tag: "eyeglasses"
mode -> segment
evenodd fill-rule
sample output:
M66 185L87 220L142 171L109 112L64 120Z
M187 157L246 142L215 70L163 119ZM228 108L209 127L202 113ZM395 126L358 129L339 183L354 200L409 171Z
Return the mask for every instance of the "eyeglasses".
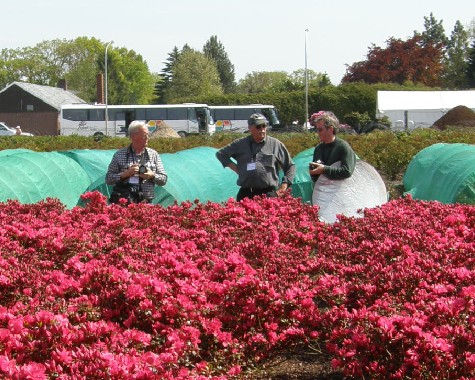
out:
M267 125L266 124L263 124L259 125L255 125L255 128L259 130L263 128L267 128Z
M315 131L318 133L319 133L325 130L325 128L319 128L315 127Z

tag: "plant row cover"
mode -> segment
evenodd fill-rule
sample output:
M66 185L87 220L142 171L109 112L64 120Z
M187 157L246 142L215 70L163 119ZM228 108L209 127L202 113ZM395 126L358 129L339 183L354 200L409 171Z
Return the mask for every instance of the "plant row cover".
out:
M362 218L341 217L335 224L319 223L317 209L290 196L218 203L186 202L165 207L157 205L108 205L104 196L94 191L83 196L87 206L68 209L55 198L25 206L14 200L0 204L0 379L227 379L251 376L253 369L271 359L297 348L319 347L331 357L333 367L348 376L382 379L401 378L421 379L448 378L468 379L475 377L475 244L475 207L416 201L409 197L389 202L380 207L365 210Z

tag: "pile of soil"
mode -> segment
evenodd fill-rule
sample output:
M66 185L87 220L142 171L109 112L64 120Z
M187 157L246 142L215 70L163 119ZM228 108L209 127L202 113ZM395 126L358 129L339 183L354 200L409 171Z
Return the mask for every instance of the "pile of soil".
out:
M465 106L459 105L450 110L433 124L433 127L440 129L444 129L448 127L475 127L475 112L469 108Z
M160 138L164 137L171 138L180 138L180 137L177 132L173 130L174 129L164 122L161 122L156 128L154 132L150 134L149 138L156 138L160 137Z

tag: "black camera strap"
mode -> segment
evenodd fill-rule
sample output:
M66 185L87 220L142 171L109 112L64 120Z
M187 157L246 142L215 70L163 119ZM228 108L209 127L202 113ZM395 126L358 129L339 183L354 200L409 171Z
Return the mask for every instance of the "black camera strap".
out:
M132 155L134 164L137 163L135 158L139 157L134 151L132 147L132 144L130 144L128 150L127 149L126 160L128 164L130 155ZM144 165L145 165L146 159L149 159L149 154L147 148L145 147L143 152L138 161L139 166ZM143 178L139 177L139 183L138 190L141 195L142 193L142 186Z

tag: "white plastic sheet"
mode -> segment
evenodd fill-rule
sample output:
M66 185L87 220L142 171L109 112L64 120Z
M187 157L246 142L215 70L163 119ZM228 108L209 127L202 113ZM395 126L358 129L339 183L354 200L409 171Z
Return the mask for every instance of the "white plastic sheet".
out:
M358 211L367 208L372 208L383 204L387 202L387 193L385 185L379 173L369 164L361 160L357 160L354 173L350 178L339 180L334 180L330 179L324 175L321 175L315 184L312 196L312 204L319 207L319 216L321 220L327 223L334 223L337 219L337 215L340 214L350 217L360 217L364 215ZM341 162L337 162L331 166L341 166Z

